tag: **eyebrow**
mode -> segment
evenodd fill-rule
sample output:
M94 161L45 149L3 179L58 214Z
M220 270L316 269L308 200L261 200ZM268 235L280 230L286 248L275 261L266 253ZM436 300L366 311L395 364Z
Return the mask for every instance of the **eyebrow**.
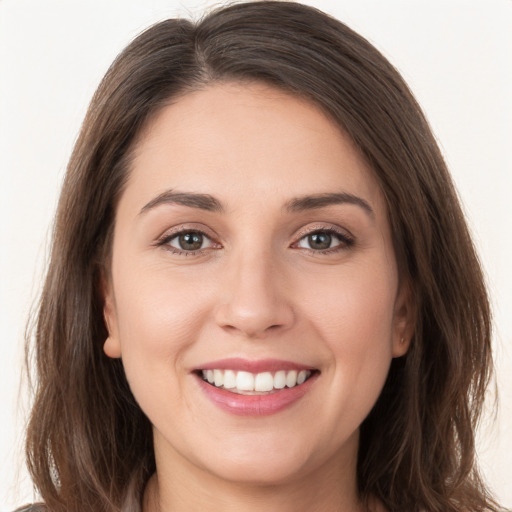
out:
M343 192L341 193L325 193L303 196L291 199L285 206L285 210L292 212L301 212L309 210L318 209L333 205L346 204L350 204L358 206L364 210L370 217L374 218L375 214L373 209L367 201L353 194ZM189 207L201 209L207 211L223 213L224 209L219 200L209 194L180 192L169 190L162 193L150 201L141 209L140 215L163 204L177 204Z
M170 205L177 204L194 208L215 212L222 212L223 208L220 202L212 196L208 194L177 192L172 190L168 190L159 195L146 204L139 213L142 214L161 205L166 204Z
M341 193L324 193L299 197L293 199L286 204L286 210L293 212L300 212L309 210L322 208L333 205L344 204L349 204L357 206L363 209L370 217L375 218L375 212L367 201L358 196L348 193L343 192Z

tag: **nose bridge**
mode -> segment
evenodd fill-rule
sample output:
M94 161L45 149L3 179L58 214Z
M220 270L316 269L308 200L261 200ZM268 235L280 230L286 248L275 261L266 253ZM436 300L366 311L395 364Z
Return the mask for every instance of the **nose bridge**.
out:
M283 329L289 326L293 320L293 309L285 291L284 277L279 271L278 265L270 249L252 250L247 246L245 249L234 253L226 270L225 283L225 292L217 314L217 321L221 326L250 337L261 337L270 330Z

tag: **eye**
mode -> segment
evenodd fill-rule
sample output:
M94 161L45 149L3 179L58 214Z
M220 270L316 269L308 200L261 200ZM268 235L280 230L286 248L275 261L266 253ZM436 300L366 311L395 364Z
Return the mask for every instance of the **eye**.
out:
M321 230L316 230L304 236L297 242L296 247L313 251L318 252L341 249L354 245L354 241L348 235L340 233L332 229L323 229Z
M176 250L176 252L191 252L200 251L204 249L212 247L213 243L210 238L203 233L199 231L187 230L167 237L162 241L162 245L166 245Z

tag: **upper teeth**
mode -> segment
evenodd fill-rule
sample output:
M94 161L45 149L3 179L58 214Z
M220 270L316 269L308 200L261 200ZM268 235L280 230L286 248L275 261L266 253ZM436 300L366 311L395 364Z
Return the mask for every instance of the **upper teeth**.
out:
M298 371L294 370L287 371L283 370L274 373L268 372L254 374L244 371L213 369L211 370L202 370L202 375L205 380L217 387L222 387L236 391L247 391L266 392L286 387L290 388L303 383L311 375L311 371L307 370Z

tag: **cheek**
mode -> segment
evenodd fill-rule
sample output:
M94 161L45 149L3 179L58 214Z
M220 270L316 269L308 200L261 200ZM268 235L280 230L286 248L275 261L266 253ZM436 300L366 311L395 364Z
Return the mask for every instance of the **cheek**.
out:
M313 291L305 282L302 291L304 311L308 311L310 319L324 334L325 339L333 343L333 348L344 345L348 349L358 350L373 344L380 345L384 339L391 344L392 337L393 317L397 286L397 279L395 269L375 264L369 265L349 265L336 275L316 275L313 280L315 286Z
M183 355L195 341L203 325L205 296L175 276L171 279L166 278L166 273L148 270L130 274L129 279L124 279L120 273L118 281L121 285L116 290L116 308L120 342L123 362L128 380L134 389L145 389L151 381L151 387L169 386L169 382L178 387L176 376L182 365Z
M322 279L318 275L315 281L315 292L303 301L304 308L317 337L322 340L331 360L331 379L335 380L337 389L354 390L349 399L359 397L365 404L363 408L373 405L384 383L392 357L394 307L397 283L396 273L392 267L388 269L380 265L366 265L362 267L352 266L336 278Z
M164 347L171 345L179 346L181 342L184 342L196 325L204 304L212 294L204 279L200 281L191 277L190 273L169 270L162 264L141 264L131 267L126 261L127 265L119 265L116 292L116 308L120 329L121 340L126 343L151 344L156 350L160 344Z

